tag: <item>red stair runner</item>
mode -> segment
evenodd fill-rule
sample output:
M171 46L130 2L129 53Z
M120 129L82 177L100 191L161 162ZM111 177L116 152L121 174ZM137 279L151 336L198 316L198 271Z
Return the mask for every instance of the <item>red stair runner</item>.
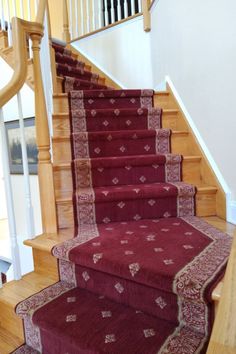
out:
M211 330L214 314L211 293L218 281L222 278L231 244L231 238L193 215L195 186L181 182L181 171L182 157L170 152L170 130L161 128L161 109L153 108L153 90L112 90L98 83L98 76L84 70L84 64L72 58L71 52L55 44L58 74L64 76L64 87L69 97L71 128L74 215L76 231L75 237L55 247L52 252L59 262L60 282L34 295L17 306L17 313L24 320L26 343L14 353L73 354L83 353L144 354L158 353L183 354L205 353ZM81 87L86 90L74 91Z

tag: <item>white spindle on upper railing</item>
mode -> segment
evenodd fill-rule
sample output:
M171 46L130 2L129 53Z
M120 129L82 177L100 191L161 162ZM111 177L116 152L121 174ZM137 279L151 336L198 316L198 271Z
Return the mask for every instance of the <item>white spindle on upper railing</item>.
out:
M74 5L75 3L75 37L78 37L79 35L79 30L78 15L78 1L76 0L75 1Z
M21 0L20 3L20 16L23 20L24 18L24 7L23 0Z
M16 17L17 15L16 1L17 0L13 0L13 16Z
M26 214L27 238L32 238L36 235L35 234L34 215L32 202L31 195L30 181L29 172L28 162L27 151L25 136L24 127L24 122L22 105L21 94L19 91L17 95L18 113L19 118L20 134L21 146L22 158L24 185Z
M85 0L86 2L86 15L87 19L86 24L86 33L89 33L90 31L90 18L91 14L90 9L90 2L89 0Z
M121 19L121 0L118 0L117 3L117 7L118 21L122 20Z
M111 23L114 23L115 21L115 13L114 0L111 0Z
M8 22L8 45L11 46L12 44L12 32L10 22L11 22L11 18L10 9L9 0L7 0L7 8L8 18L7 16Z
M142 9L141 0L138 0L138 12L142 12Z
M96 30L96 16L99 16L99 14L96 14L95 9L95 0L91 0L91 4L92 18L92 29L93 31Z
M109 25L108 12L108 4L107 0L104 0L104 16L105 20L104 22L105 26Z
M128 16L128 1L126 0L124 0L124 18L127 18Z
M84 21L85 23L84 18L84 10L83 1L80 1L80 23L81 21L80 26L80 31L81 29L80 35L83 35L85 32Z
M72 38L74 38L73 22L72 19L72 0L69 0L69 28L71 35Z
M103 17L102 4L102 0L99 0L98 3L98 28L102 28L103 26Z
M0 4L1 18L1 28L2 30L6 30L6 26L4 12L4 7L3 0L0 0Z
M0 121L1 139L3 168L4 174L5 186L7 205L8 220L9 226L9 231L11 246L11 251L12 261L13 267L14 279L17 280L21 278L21 270L20 259L19 248L17 238L14 207L11 181L9 165L8 147L7 140L5 125L4 120L3 110L4 109L0 108Z
M131 15L132 17L135 13L135 0L131 0Z

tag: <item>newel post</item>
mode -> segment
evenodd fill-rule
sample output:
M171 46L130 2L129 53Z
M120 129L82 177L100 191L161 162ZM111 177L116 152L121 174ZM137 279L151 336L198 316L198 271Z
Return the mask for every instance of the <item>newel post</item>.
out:
M53 173L50 150L50 137L49 132L47 112L41 71L40 56L40 45L43 34L43 27L41 26L42 31L31 31L30 37L32 41L32 45L34 68L35 103L36 128L36 132L38 151L38 173L40 193L41 208L43 232L46 233L53 233L57 232L57 227L56 208L54 188Z
M142 0L142 8L144 24L144 30L145 32L149 32L151 29L151 17L149 8L150 8L151 1L149 0Z
M63 2L63 40L67 43L69 43L71 41L71 37L69 29L69 20L68 11L67 0L62 0Z

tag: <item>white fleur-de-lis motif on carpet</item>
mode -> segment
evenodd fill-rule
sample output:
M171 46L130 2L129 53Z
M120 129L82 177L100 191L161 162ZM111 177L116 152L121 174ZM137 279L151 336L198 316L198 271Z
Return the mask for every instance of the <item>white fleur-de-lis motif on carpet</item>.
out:
M83 279L87 282L90 278L90 277L87 271L84 271L82 274Z
M92 104L94 101L95 100L89 99L88 102L90 104Z
M104 230L111 231L115 229L111 227L107 227L108 228L104 228L106 229Z
M163 214L164 218L169 218L171 215L168 211Z
M143 176L142 175L139 179L143 184L146 180L147 179Z
M143 113L143 109L141 108L140 107L137 111L138 115L142 115Z
M133 251L127 250L123 253L126 255L133 255L135 253Z
M150 146L149 145L145 145L144 148L145 151L149 151L150 150Z
M178 226L180 225L180 223L175 223L177 222L174 223L171 225Z
M104 122L103 120L103 125L106 126L110 125L109 124L109 123L106 119Z
M161 231L164 232L169 232L169 229L167 228L162 228Z
M126 97L126 96L125 92L122 92L120 96L121 97Z
M116 342L116 338L114 334L107 334L105 337L105 342L106 344Z
M136 188L132 190L137 194L140 192L140 189Z
M124 152L126 150L125 146L121 146L120 149L121 152Z
M189 249L193 249L193 246L189 245L183 245L183 248L187 250Z
M124 221L119 224L123 225L127 225L127 222L124 222Z
M137 221L141 219L141 216L137 214L132 218Z
M97 114L96 110L91 110L91 114L93 117Z
M135 313L138 314L142 314L143 312L139 310L136 310Z
M127 120L126 123L127 126L130 126L132 122L129 120Z
M97 146L94 150L95 153L98 154L101 152L101 149L98 147Z
M138 138L137 134L135 134L137 133L133 134L132 139L134 139L134 140Z
M125 232L126 234L130 235L134 233L133 231L129 231L129 230Z
M152 222L155 223L159 223L160 220L158 219L153 219Z
M164 251L163 248L154 248L154 251L157 253L163 252Z
M102 318L105 318L112 317L112 312L110 311L103 311L101 312Z
M101 242L94 242L92 243L93 247L97 247L101 246Z
M122 240L119 242L123 245L124 244L128 244L128 240Z
M66 318L66 322L75 322L77 319L77 315L73 314L69 315L67 315Z
M160 296L161 297L156 298L156 300L155 301L158 306L162 309L164 309L165 308L167 304L164 299Z
M136 99L135 98L131 98L130 101L133 105L136 101Z
M107 217L106 216L103 220L103 224L104 222L106 224L110 222L110 219Z
M121 210L125 205L125 203L121 201L121 203L120 201L117 205Z
M113 104L114 104L116 100L112 98L111 100L110 98L110 103Z
M170 187L166 186L162 188L165 189L167 191L171 190L170 189Z
M114 286L118 293L122 294L120 293L123 293L124 289L124 288L121 283L116 283L118 284L114 284L116 285Z
M132 166L128 166L130 165L126 166L125 165L125 169L129 171L130 170L132 169Z
M72 303L76 302L76 297L67 297L67 303Z
M159 168L159 165L155 164L154 164L151 166L155 169Z
M114 112L114 113L117 117L120 113L120 110L119 109L115 109Z
M104 98L105 96L103 92L102 91L99 95L100 98Z
M107 140L110 141L112 140L112 135L110 133L107 137Z
M155 241L155 235L151 234L146 236L146 240L150 242L151 241Z
M102 195L103 193L106 197L109 193L109 191L102 191Z
M148 203L151 207L152 206L156 203L156 201L152 199L148 201Z
M167 259L162 262L166 265L170 265L174 264L174 263L172 259Z
M99 295L98 299L99 298L101 300L105 298L105 296L103 295Z
M96 253L98 254L93 254L93 262L96 264L101 258L102 260L103 254L102 253Z
M113 184L115 184L115 185L119 182L118 177L117 179L116 177L112 179Z
M148 228L148 226L146 225L140 225L139 228Z
M155 336L155 334L156 334L154 329L144 329L143 331L145 338L147 338Z
M97 171L101 173L104 171L104 168L97 168Z
M131 274L133 277L137 274L140 269L140 267L139 263L133 263L129 265L129 269Z
M185 232L185 235L192 235L192 232Z

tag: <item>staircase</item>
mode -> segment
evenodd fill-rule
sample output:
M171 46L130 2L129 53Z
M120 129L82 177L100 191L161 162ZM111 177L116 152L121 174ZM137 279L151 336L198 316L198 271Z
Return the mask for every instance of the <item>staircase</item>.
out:
M191 184L196 185L196 214L202 217L219 215L223 216L225 211L222 202L224 196L216 180L194 138L183 115L170 90L162 92L120 91L111 90L112 81L106 87L106 80L95 74L91 74L91 67L81 61L78 55L55 44L58 77L57 81L58 93L54 94L53 137L53 169L59 230L58 234L45 234L25 243L33 248L36 275L41 279L36 291L55 282L58 276L56 259L51 254L52 246L54 255L59 258L60 282L31 298L37 302L42 297L47 298L52 291L54 300L37 312L33 321L41 330L41 339L50 354L66 348L72 352L83 352L84 346L93 352L99 348L100 352L151 353L156 351L178 324L176 318L175 295L168 295L173 307L167 318L163 311L167 304L163 298L163 292L157 296L155 291L155 307L144 299L154 296L150 292L156 284L149 281L158 275L160 266L150 268L145 262L144 268L150 270L149 280L138 278L137 284L133 284L140 269L136 262L130 263L128 280L124 267L127 257L131 257L134 250L142 258L146 245L138 242L139 237L144 236L149 244L155 241L155 236L145 231L168 233L171 222L174 228L185 222L178 216L188 216L194 213L193 197L195 190ZM72 119L69 107L77 104L78 97L66 92L72 89L100 91L86 91L83 104L88 106L91 99L97 105L91 108L86 107L86 122L89 133L84 135L74 130L74 142L89 145L90 152L88 157L74 149L71 154L70 126L81 124L83 117ZM76 315L84 324L82 335L77 334L72 338L66 330L64 338L60 339L60 330L64 315L58 317L57 324L54 320L56 309L60 307L63 314L66 309L60 304L63 299L75 309L77 298L84 304ZM93 186L96 199L96 219L101 221L96 227L93 236L100 234L100 241L89 241L87 237L91 237L91 227L88 236L86 228L81 226L80 211L87 207L86 199L90 197L88 190ZM31 322L33 307L27 301L19 305L17 312L25 320L27 343L34 349L41 350L37 335ZM112 331L103 333L104 344L95 336L94 341L88 335L94 325L98 330L103 325L104 319L109 322L108 326L121 333L125 343L120 342ZM74 220L87 243L72 249L69 262L61 242L66 246L77 242L77 238L71 240L74 233ZM99 242L103 243L104 250L115 250L105 260L105 265L100 265L103 252L91 253L91 248ZM207 341L204 334L193 328L187 333L187 338L194 338L192 342L196 345L196 337L204 343L202 348L206 348ZM127 248L121 263L115 252L124 246L133 233L138 237L132 241L132 250ZM148 102L145 106L127 107L126 98L116 97L123 94L130 96L128 100ZM85 176L91 168L93 183L79 179L75 182L75 176ZM113 99L119 102L116 113L106 105ZM111 281L115 281L114 293L107 293L106 285ZM69 314L68 323L72 324L78 320L74 314ZM122 293L127 286L131 295L122 300ZM96 318L97 310L103 314L93 325L90 319ZM157 256L165 244L154 248ZM125 154L120 148L125 144L129 152ZM76 266L76 272L71 272L71 260ZM97 143L104 154L98 157ZM157 338L158 328L164 328L163 333ZM33 350L23 346L18 352ZM107 191L112 197L104 203ZM164 208L154 207L161 201ZM147 212L143 207L144 203L150 206ZM23 298L32 295L32 291L24 294ZM90 277L95 279L92 287L89 281ZM147 253L145 259L152 259L152 255ZM142 338L136 334L142 329ZM183 210L175 207L183 204ZM135 293L143 295L134 298ZM25 308L31 308L30 315ZM206 227L203 221L200 228ZM133 328L131 335L128 328ZM133 123L135 130L130 129ZM22 337L18 328L17 334ZM116 236L112 239L111 232ZM119 211L114 213L115 207ZM78 245L82 242L78 238Z

